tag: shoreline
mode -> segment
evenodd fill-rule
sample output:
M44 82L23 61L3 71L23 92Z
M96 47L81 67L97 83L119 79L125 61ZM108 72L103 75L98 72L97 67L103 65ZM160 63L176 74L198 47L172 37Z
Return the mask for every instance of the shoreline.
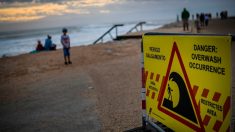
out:
M12 56L16 56L22 54L28 53L34 50L35 49L37 40L41 40L41 42L45 42L44 41L45 36L43 35L50 34L52 37L53 43L57 44L57 49L62 48L60 42L61 31L62 27L60 28L52 28L37 30L21 31L23 32L19 31L15 34L14 32L5 34L2 33L1 38L3 44L6 44L2 46L1 51L0 58ZM78 26L73 28L71 27L67 27L70 32L70 37L72 40L72 46L75 46L90 45L113 25L107 24L101 24L103 25L97 24L99 25L90 25ZM124 26L118 28L118 34L120 35L124 35L129 29L135 25L135 23L124 23ZM161 26L164 24L158 23L150 23L143 26L145 30L150 29L154 29L158 27L159 25ZM104 37L104 42L111 41L113 40L108 36ZM114 31L111 32L112 36L115 36ZM13 36L16 35L16 38L12 38L11 36ZM169 23L167 19L166 23ZM10 38L7 39L8 38L10 34ZM5 36L6 38L5 40L4 38ZM81 38L83 39L78 39Z
M67 28L72 32L69 34L72 41L72 47L83 46L93 45L93 42L98 38L111 27L112 27L112 24L97 24L99 25L84 25L80 27L72 26ZM77 38L78 37L88 35L87 31L86 31L87 29L91 32L89 33L91 36L93 32L91 31L89 29L93 27L94 26L94 28L95 30L98 26L98 30L99 30L103 28L108 28L103 31L99 31L99 35L94 35L96 36L93 41L88 42L88 40L82 40L85 42L77 43L76 44ZM35 41L30 47L31 50L26 51L28 52L20 53L14 51L11 53L5 53L1 55L0 54L0 58L11 57L17 56L30 53L31 52L36 48L36 42L37 40L41 40L41 42L44 42L44 39L41 37L43 36L38 36L38 38L30 37L35 39ZM153 27L152 28L151 30L155 30L160 28L167 24L172 23L172 19L166 20L164 20L164 24L161 23L163 22L158 23L157 21L156 23L151 21L150 20L150 24L148 24L144 25L144 29L145 31L149 31L149 28ZM135 22L130 22L124 23L124 26L120 27L119 32L119 36L120 34L125 35L126 32L124 31L127 31L136 24L138 23L138 20L135 24ZM55 33L53 36L52 34L53 44L54 42L57 46L57 49L62 49L60 42L57 37ZM55 28L48 28L44 29L44 30L48 30L51 29L56 31L56 33L60 32L60 28L62 29L62 27L59 27ZM85 30L84 34L83 32L75 31L76 30L71 27L82 28L86 29ZM115 41L108 37L110 36L106 36L104 40L106 42ZM42 34L47 32L43 31L43 30L41 32L36 32L37 30L32 29L33 33ZM28 33L32 30L26 30L27 34L30 34ZM33 48L31 47L33 45L35 46ZM134 33L139 33L137 32L131 32ZM14 40L14 38L10 38L13 40ZM114 35L114 32L111 34ZM18 31L16 32L20 32L22 31ZM60 33L59 37L61 35ZM139 26L138 29L139 31ZM86 37L88 36L84 36ZM56 39L53 39L54 38Z
M164 32L181 33L190 33L194 34L195 32L197 35L195 27L191 28L190 26L190 31L188 32L184 32L179 29L182 28L182 23L181 21L179 22L173 22L167 23L162 25L158 28L147 30L146 30L135 32L129 33L132 35L140 35L147 32L161 32L166 33ZM213 23L218 21L221 22L228 20L232 20L233 21L228 23L230 24L227 26L223 27L223 29L212 27L207 27L206 32L204 28L203 30L202 28L201 33L214 34L218 33L223 34L230 34L232 33L227 32L225 32L229 30L233 31L232 35L235 35L235 31L233 29L235 28L234 26L230 27L229 25L234 25L233 24L235 17L232 16L225 20L222 20L218 18L213 18L209 21L212 22L214 22ZM3 54L1 57L0 55L0 59L3 58L7 58L14 57L27 54L31 54L32 51L24 53L17 53L12 55L11 53ZM82 44L73 46L72 48L74 48L82 46L89 46L94 45L91 43L89 44ZM114 43L116 42L112 40L108 40L104 43ZM56 50L60 50L62 49L59 45L61 44L57 44L58 49ZM190 25L192 25L192 21L189 21ZM41 51L44 52L48 52L46 51ZM102 44L102 43L98 43L98 44ZM225 25L224 23L223 25ZM216 29L218 30L215 30Z

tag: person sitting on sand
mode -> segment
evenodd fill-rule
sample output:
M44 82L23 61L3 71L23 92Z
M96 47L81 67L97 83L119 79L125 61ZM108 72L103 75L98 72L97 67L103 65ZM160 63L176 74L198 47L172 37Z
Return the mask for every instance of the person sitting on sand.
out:
M188 27L189 24L188 21L190 14L186 9L185 7L182 12L181 16L183 23L183 28L185 32L185 27L188 31L189 30Z
M38 40L37 43L36 51L43 51L44 49L44 48L40 40Z
M70 60L70 39L68 34L67 36L67 31L69 31L65 28L62 29L63 35L61 37L61 44L63 45L63 49L64 55L65 65L69 64L73 64L72 63Z
M51 45L52 47L52 42L51 37L52 36L48 35L46 40L45 41L45 45L44 46L45 50L50 50Z
M46 40L45 41L45 45L44 46L45 50L56 50L56 45L52 43L52 39L51 41L52 37L49 35L48 35Z
M52 47L51 45L50 50L56 50L56 44L52 44Z

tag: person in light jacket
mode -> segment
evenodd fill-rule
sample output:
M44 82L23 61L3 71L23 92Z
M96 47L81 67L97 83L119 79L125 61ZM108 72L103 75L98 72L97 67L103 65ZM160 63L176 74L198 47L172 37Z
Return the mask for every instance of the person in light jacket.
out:
M72 63L70 59L70 39L69 35L67 35L68 30L65 28L62 29L63 35L61 37L61 43L63 47L64 59L65 63L64 61L65 65L69 64L73 64Z

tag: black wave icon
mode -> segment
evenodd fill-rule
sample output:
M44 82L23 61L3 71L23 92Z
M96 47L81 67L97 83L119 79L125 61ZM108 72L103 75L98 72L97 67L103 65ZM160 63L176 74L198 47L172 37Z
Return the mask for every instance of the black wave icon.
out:
M177 106L175 107L173 107L173 103L172 98L171 92L173 92L175 91L172 91L169 85L168 86L168 91L169 97L167 98L164 98L163 105L165 107L169 109L190 120L195 123L197 123L197 121L193 108L193 106L190 100L189 94L187 90L187 88L183 79L177 72L172 72L169 77L169 80L174 81L177 85L179 89L179 102ZM169 98L170 97L171 95L171 98Z

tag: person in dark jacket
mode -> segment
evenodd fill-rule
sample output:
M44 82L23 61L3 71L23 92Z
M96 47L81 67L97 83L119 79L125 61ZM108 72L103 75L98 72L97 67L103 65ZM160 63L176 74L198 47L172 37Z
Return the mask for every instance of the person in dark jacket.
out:
M203 13L200 14L200 20L201 26L202 28L205 24L205 14Z
M189 26L188 20L190 15L189 10L188 12L186 8L184 8L182 12L181 16L183 23L183 28L185 32L185 29L189 30L188 26Z
M40 40L38 40L37 43L36 51L43 51L44 49L44 48Z

